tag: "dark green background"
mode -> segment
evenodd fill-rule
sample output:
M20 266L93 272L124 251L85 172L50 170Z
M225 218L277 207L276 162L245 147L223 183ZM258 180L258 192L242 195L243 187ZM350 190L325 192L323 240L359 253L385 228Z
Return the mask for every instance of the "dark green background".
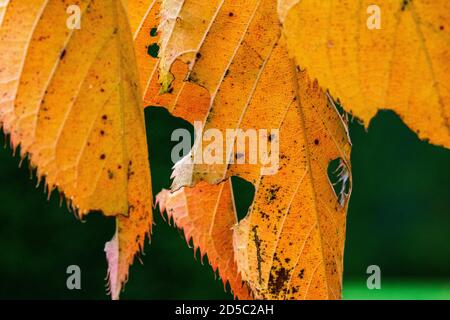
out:
M348 214L344 285L344 298L450 298L450 151L421 142L392 112L382 111L372 122L367 132L355 121L351 123L353 180L353 193ZM107 299L104 280L107 267L103 251L104 243L112 237L115 221L93 214L82 224L64 207L59 207L59 197L55 192L47 202L42 186L38 189L26 162L18 169L19 157L12 158L10 148L0 149L0 298ZM187 245L181 232L167 225L156 212L151 246L147 243L142 265L138 262L131 268L129 281L122 299L191 299L230 298L214 275L205 257L204 265ZM171 166L170 151L174 143L170 142L170 135L175 128L190 127L185 121L171 117L164 109L148 108L146 114L154 192L169 187ZM66 267L73 264L80 265L82 272L82 290L69 291L66 287ZM365 286L367 265L380 265L382 273L382 290L370 291ZM242 183L237 204L243 208L248 204L252 189ZM1 136L0 144L9 144Z

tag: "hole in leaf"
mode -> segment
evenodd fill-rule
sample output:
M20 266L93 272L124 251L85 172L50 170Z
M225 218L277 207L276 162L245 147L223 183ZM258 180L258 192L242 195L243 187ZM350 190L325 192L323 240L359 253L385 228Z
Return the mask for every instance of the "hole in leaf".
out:
M193 137L193 126L188 122L180 118L170 115L166 109L158 107L150 107L145 109L148 149L151 166L153 191L156 195L162 188L169 189L171 184L171 177L173 164L172 159L172 150L181 142L177 141L172 141L172 135L175 130L188 130Z
M255 188L253 184L239 177L235 176L231 177L231 181L237 216L239 221L244 218L247 214L250 207L254 199L255 193Z
M155 27L151 29L150 32L150 36L153 37L157 36L158 33L158 29Z
M154 43L148 46L148 53L151 57L156 58L158 57L159 49L160 49L158 44L156 43Z
M351 186L350 177L350 173L345 163L340 157L329 162L327 172L329 181L333 189L339 203L343 207L348 199L350 195Z

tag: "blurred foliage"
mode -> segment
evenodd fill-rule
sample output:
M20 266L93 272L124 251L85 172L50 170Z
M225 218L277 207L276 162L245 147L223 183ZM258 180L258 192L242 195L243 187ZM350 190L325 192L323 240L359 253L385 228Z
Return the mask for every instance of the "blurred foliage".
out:
M381 112L372 122L368 131L355 121L351 123L353 180L353 193L348 214L344 285L344 298L378 298L374 294L366 295L366 267L374 263L382 268L382 279L421 279L415 290L414 281L404 288L398 282L382 286L382 297L420 298L440 294L450 280L450 151L422 142L391 112ZM7 146L0 154L0 298L108 299L105 288L106 262L103 250L104 243L113 236L114 220L93 214L82 223L62 205L58 194L54 192L48 202L42 185L36 190L36 180L25 161L18 169L19 157L11 157L12 151ZM143 265L137 260L131 269L129 281L122 295L122 299L188 299L231 298L210 268L206 256L203 261L187 246L182 232L167 224L155 209L155 222L151 244L146 244L145 253L141 258ZM171 159L170 154L172 147L178 142L171 142L170 137L173 130L182 127L192 129L185 121L170 116L164 109L148 107L146 114L154 193L170 186ZM235 192L239 216L243 216L252 198L253 186L233 178L237 188ZM66 287L66 268L73 264L80 265L82 272L82 290L69 291ZM1 134L0 143L9 144ZM398 296L388 295L395 291Z
M344 299L353 300L389 300L393 299L398 300L450 300L450 281L446 280L426 279L419 280L415 279L396 279L389 278L382 281L381 290L368 290L365 281L346 281L343 294Z

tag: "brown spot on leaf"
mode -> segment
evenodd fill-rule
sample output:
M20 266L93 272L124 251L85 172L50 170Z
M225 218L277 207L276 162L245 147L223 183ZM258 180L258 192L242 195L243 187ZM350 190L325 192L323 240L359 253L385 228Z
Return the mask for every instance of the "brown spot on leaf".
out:
M257 262L257 266L258 272L259 282L262 283L262 263L261 250L260 245L261 247L261 241L257 233L257 226L255 226L252 228L253 234L253 239L255 244L256 250Z
M281 291L284 287L286 282L289 281L289 272L283 267L281 267L275 271L274 274L272 272L269 282L268 287L269 285L269 290L272 294L276 295L281 292Z

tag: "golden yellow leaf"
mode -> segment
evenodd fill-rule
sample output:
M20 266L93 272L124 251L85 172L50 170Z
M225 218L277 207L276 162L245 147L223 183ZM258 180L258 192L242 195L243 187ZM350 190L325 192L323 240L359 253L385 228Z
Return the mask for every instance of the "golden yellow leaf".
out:
M0 121L5 133L9 134L14 148L20 145L22 156L29 156L31 166L36 168L38 177L45 177L49 191L57 188L65 195L73 208L81 217L91 211L98 211L110 216L120 215L118 229L125 227L135 232L133 237L127 236L120 239L120 247L126 247L128 253L123 259L128 265L151 228L152 212L151 187L143 109L132 36L124 0L88 1L35 0L31 1L11 0L8 5L0 31ZM81 19L80 29L68 21L77 14L74 4L80 9ZM131 24L136 28L136 14L131 18ZM110 271L110 280L116 276ZM117 292L116 288L111 288L113 295ZM137 1L142 5L147 1Z
M367 1L335 0L322 1L302 0L278 0L278 8L289 50L300 66L306 69L311 76L318 79L320 86L329 89L333 96L340 99L344 108L363 120L366 126L380 109L393 109L419 137L435 144L450 147L450 2L446 0Z
M123 2L128 14L129 19L130 27L135 39L137 34L141 29L151 9L156 1L154 0L127 0Z
M193 188L183 188L173 193L168 190L163 190L157 195L156 200L160 207L161 212L166 211L170 221L171 217L177 227L184 230L185 236L188 243L192 239L195 251L200 250L201 259L206 253L213 270L218 272L225 287L228 282L235 297L242 299L250 299L249 292L237 270L237 266L234 255L232 239L233 235L233 227L237 222L237 217L234 206L231 182L226 181L218 185L211 185L204 183L200 183Z
M172 84L170 92L165 93L161 93L161 87L158 81L158 67L159 59L155 56L149 55L149 48L155 47L159 47L160 37L162 32L158 30L161 19L160 9L161 5L160 1L153 1L148 11L145 19L140 28L135 36L135 46L141 82L144 93L144 105L164 107L175 116L180 117L192 123L196 120L203 119L206 115L208 110L209 94L205 89L192 83L183 81L189 67L183 61L175 61L171 70L176 76Z
M105 244L105 251L108 263L108 285L111 298L115 300L119 299L123 284L128 280L129 268L132 264L136 253L143 251L144 241L147 234L150 238L152 220L151 211L151 188L149 191L150 202L148 204L147 211L143 211L131 212L129 216L120 216L116 217L116 230L112 239ZM151 8L155 2L154 0L135 0L133 1L128 1L128 14L132 33L135 41L140 30L144 28L144 24ZM137 173L131 171L130 174L134 175Z
M4 14L6 10L6 8L8 4L9 0L1 2L0 3L0 27L3 21L4 15Z
M333 104L315 82L310 81L306 73L298 69L288 56L286 45L281 37L275 0L210 2L206 5L200 5L194 1L186 0L181 4L175 1L165 1L160 30L162 37L160 76L163 88L177 97L170 107L183 108L187 94L185 83L196 84L207 90L210 98L207 105L209 112L205 118L195 119L204 123L204 130L218 129L225 135L226 129L279 129L279 135L264 134L265 141L278 141L280 145L279 169L271 175L261 175L262 164L226 164L229 154L224 152L221 164L194 164L189 160L200 152L199 139L195 143L192 153L178 164L174 172L174 190L201 182L218 183L233 175L240 176L253 183L256 188L255 199L247 216L236 228L234 247L240 272L251 288L256 298L291 299L324 299L341 297L343 248L348 193L336 195L326 173L330 160L341 159L342 180L349 180L349 156L350 148L345 125ZM188 64L188 81L179 85L177 63ZM194 100L191 93L189 101L204 111L203 99ZM204 148L208 149L209 144L203 141Z

